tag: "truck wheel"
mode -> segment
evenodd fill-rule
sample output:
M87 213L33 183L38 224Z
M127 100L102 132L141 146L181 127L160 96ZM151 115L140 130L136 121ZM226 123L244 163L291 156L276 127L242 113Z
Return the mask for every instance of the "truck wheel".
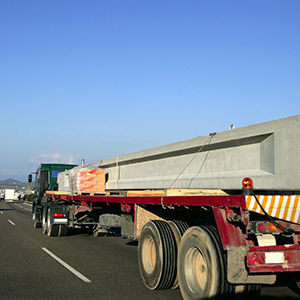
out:
M58 231L57 236L66 236L68 232L68 228L67 225L61 225L63 224L59 225L58 226Z
M57 236L58 234L58 225L54 225L51 220L51 210L49 207L47 217L47 234L49 237L52 236Z
M45 234L47 233L47 211L48 211L47 207L44 207L42 210L42 233Z
M188 229L183 236L180 243L178 253L178 276L181 293L184 300L201 299L214 299L221 294L221 290L224 283L221 261L217 245L214 238L210 232L204 228L195 226Z
M210 234L215 243L217 251L218 251L218 255L220 259L221 280L221 284L220 293L222 296L222 298L227 297L230 299L234 299L235 286L234 286L228 282L227 277L227 258L226 254L223 250L223 248L220 237L216 228L217 227L211 226L203 226Z
M173 221L168 221L168 223L174 235L176 243L176 256L177 258L178 248L179 244L182 236L184 233L189 227L187 223L180 220L171 220ZM175 280L173 284L172 289L176 289L179 286L177 274L177 259L176 262L176 275Z
M144 226L141 233L138 249L138 261L140 273L143 281L147 288L152 290L159 289L167 289L173 286L176 274L176 242L171 229L167 222L159 220L154 220L146 223Z
M92 229L91 230L94 237L98 237L99 235L100 224L99 224L92 226Z
M39 221L37 219L36 214L37 216L37 211L36 206L34 206L32 218L34 223L33 226L35 228L40 228L42 227L42 223Z

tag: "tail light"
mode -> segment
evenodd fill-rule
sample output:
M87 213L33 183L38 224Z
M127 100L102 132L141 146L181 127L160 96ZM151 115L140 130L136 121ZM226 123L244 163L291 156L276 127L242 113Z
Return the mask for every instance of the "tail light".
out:
M283 228L287 229L287 224L283 222L278 222L279 225L283 227L284 228L279 227L275 224L271 222L253 222L252 225L252 232L257 233L278 233L283 232Z
M67 216L63 213L53 213L53 217L64 217Z

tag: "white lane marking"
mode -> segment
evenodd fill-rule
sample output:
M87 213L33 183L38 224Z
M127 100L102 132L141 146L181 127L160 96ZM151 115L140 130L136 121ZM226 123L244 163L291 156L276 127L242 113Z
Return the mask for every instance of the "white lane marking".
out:
M15 203L15 205L23 209L29 211L33 211L31 209L25 208L20 205L19 205Z
M10 220L7 221L14 226L15 226L15 223Z
M88 283L92 282L86 277L80 273L72 267L58 257L46 248L42 247L42 250L46 252L48 254L58 262L61 264L71 272L83 281L87 283Z
M2 210L0 213L3 215L3 214Z

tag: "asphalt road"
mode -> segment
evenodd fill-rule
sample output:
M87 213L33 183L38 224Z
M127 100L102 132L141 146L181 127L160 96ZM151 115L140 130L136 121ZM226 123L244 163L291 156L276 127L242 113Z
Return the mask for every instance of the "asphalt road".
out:
M99 299L138 299L142 300L159 299L181 300L180 290L150 291L144 286L140 278L137 263L137 242L114 236L100 236L96 238L85 232L77 231L66 237L50 237L42 234L41 229L34 229L31 217L31 207L24 203L6 203L2 201L0 205L0 300L11 299ZM300 299L293 291L286 287L268 287L262 289L262 294L259 299L269 300L274 299Z

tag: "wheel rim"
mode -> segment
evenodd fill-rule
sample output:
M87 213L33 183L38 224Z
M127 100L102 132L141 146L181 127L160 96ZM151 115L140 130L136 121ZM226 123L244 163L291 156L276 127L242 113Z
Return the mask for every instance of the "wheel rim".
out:
M156 254L155 243L152 237L151 236L147 236L144 241L143 246L142 256L142 260L145 271L149 274L150 274L154 271L156 263Z
M35 223L36 219L36 207L34 207L32 218L32 219Z
M50 210L48 210L47 223L47 231L49 236L51 233L51 228L52 226L50 220Z
M45 208L43 212L42 223L43 233L47 233L47 211Z
M190 289L194 294L198 294L202 292L205 288L207 284L208 278L208 272L207 263L205 258L200 250L196 247L191 247L186 253L184 270L187 283Z

